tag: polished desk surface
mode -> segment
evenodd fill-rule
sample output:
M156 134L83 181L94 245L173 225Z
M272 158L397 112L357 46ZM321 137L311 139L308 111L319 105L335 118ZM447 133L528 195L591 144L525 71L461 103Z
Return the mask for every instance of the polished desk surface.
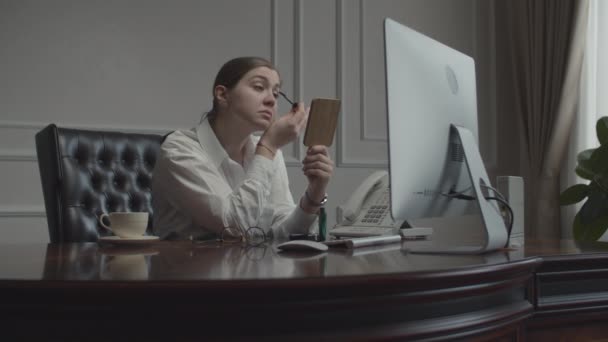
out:
M241 338L249 336L282 338L296 334L304 339L321 336L347 340L364 339L433 339L472 338L488 332L492 338L518 339L526 325L540 327L556 320L557 314L579 311L586 314L608 305L608 296L603 295L608 278L608 249L600 245L585 246L564 240L560 241L527 241L525 248L509 249L478 255L429 255L408 253L408 247L417 242L405 241L395 244L354 249L331 249L325 253L279 252L274 244L256 247L202 243L161 241L139 245L105 245L96 243L0 245L0 312L19 333L33 320L50 329L61 322L68 327L77 319L79 328L71 337L84 337L103 320L111 320L113 326L125 316L147 317L138 323L165 327L164 333L156 331L145 336L149 339L171 337L176 327L166 325L165 315L175 315L182 322L178 327L185 336L198 336L201 325L208 336ZM218 327L227 321L234 322L236 329L228 331ZM140 330L133 330L129 336L142 336ZM107 337L117 332L107 330ZM268 320L276 323L271 329Z
M554 245L540 249L534 245L521 249L511 249L479 255L444 255L410 254L406 249L412 242L354 249L332 248L327 252L279 252L274 244L252 247L226 244L159 241L142 245L107 245L95 243L13 245L0 245L0 280L45 281L93 280L108 281L234 280L282 280L310 278L368 277L399 274L411 274L453 271L460 268L490 267L509 262L520 261L542 255L580 253L576 246L567 247Z
M0 280L38 281L43 280L65 281L74 280L125 281L216 280L282 280L308 278L330 278L413 274L452 271L465 268L491 267L506 263L520 262L541 257L548 260L566 258L589 258L608 257L608 248L601 246L587 246L582 248L570 240L555 241L529 241L524 248L507 249L479 255L436 255L407 253L408 246L417 242L404 241L400 244L394 244L354 249L332 248L325 253L303 252L279 252L274 244L252 247L211 242L203 243L160 241L137 245L115 245L92 243L54 244L32 244L0 245Z

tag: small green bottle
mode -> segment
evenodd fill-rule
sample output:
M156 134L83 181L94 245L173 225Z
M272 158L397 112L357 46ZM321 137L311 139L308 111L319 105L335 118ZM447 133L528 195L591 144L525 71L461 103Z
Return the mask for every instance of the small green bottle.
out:
M327 234L326 227L326 219L327 221L325 209L326 208L322 207L319 210L319 223L318 221L319 229L319 235L320 241L326 241L326 232Z

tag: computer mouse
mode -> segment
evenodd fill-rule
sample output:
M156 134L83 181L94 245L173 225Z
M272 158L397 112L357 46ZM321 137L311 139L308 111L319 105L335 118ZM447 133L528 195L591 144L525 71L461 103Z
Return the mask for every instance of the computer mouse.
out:
M322 252L328 250L328 246L320 242L313 241L309 240L294 240L288 241L277 245L277 248L282 251L311 251Z

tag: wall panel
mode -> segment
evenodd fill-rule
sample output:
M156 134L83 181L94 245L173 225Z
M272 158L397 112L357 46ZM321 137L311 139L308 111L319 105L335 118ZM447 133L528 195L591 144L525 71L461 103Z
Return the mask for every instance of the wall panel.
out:
M492 94L492 31L486 28L492 25L491 3L480 0L447 1L439 0L332 0L236 0L214 1L165 0L98 1L86 0L28 1L8 0L0 3L0 75L0 184L0 188L9 195L0 200L0 226L6 240L21 243L48 240L33 135L50 122L66 127L164 134L170 130L191 128L211 105L211 86L216 72L224 61L236 56L257 55L271 59L280 71L283 91L293 99L309 103L314 97L336 97L342 99L342 110L337 135L330 152L336 163L335 176L329 186L329 224L334 223L334 207L345 201L354 187L373 171L387 167L386 107L384 93L383 18L389 16L458 49L477 57L480 88L480 136L482 153L491 170L495 169L495 113ZM305 150L300 142L284 147L293 196L297 201L307 185L299 166ZM279 98L280 113L288 112L289 105Z

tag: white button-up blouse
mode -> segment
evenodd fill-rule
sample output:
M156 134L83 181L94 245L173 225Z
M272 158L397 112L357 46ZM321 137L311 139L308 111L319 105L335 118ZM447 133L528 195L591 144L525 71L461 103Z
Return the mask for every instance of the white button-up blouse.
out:
M218 234L226 227L245 229L256 226L267 231L271 230L274 236L284 239L291 233L311 233L317 215L306 213L295 203L291 194L285 165L281 150L277 151L274 160L255 154L255 147L259 137L252 135L246 146L243 166L231 159L218 140L206 118L198 126L189 131L176 131L169 135L161 146L160 153L154 169L152 183L152 198L154 211L153 232L163 239L186 239L190 237L202 237L213 233Z

